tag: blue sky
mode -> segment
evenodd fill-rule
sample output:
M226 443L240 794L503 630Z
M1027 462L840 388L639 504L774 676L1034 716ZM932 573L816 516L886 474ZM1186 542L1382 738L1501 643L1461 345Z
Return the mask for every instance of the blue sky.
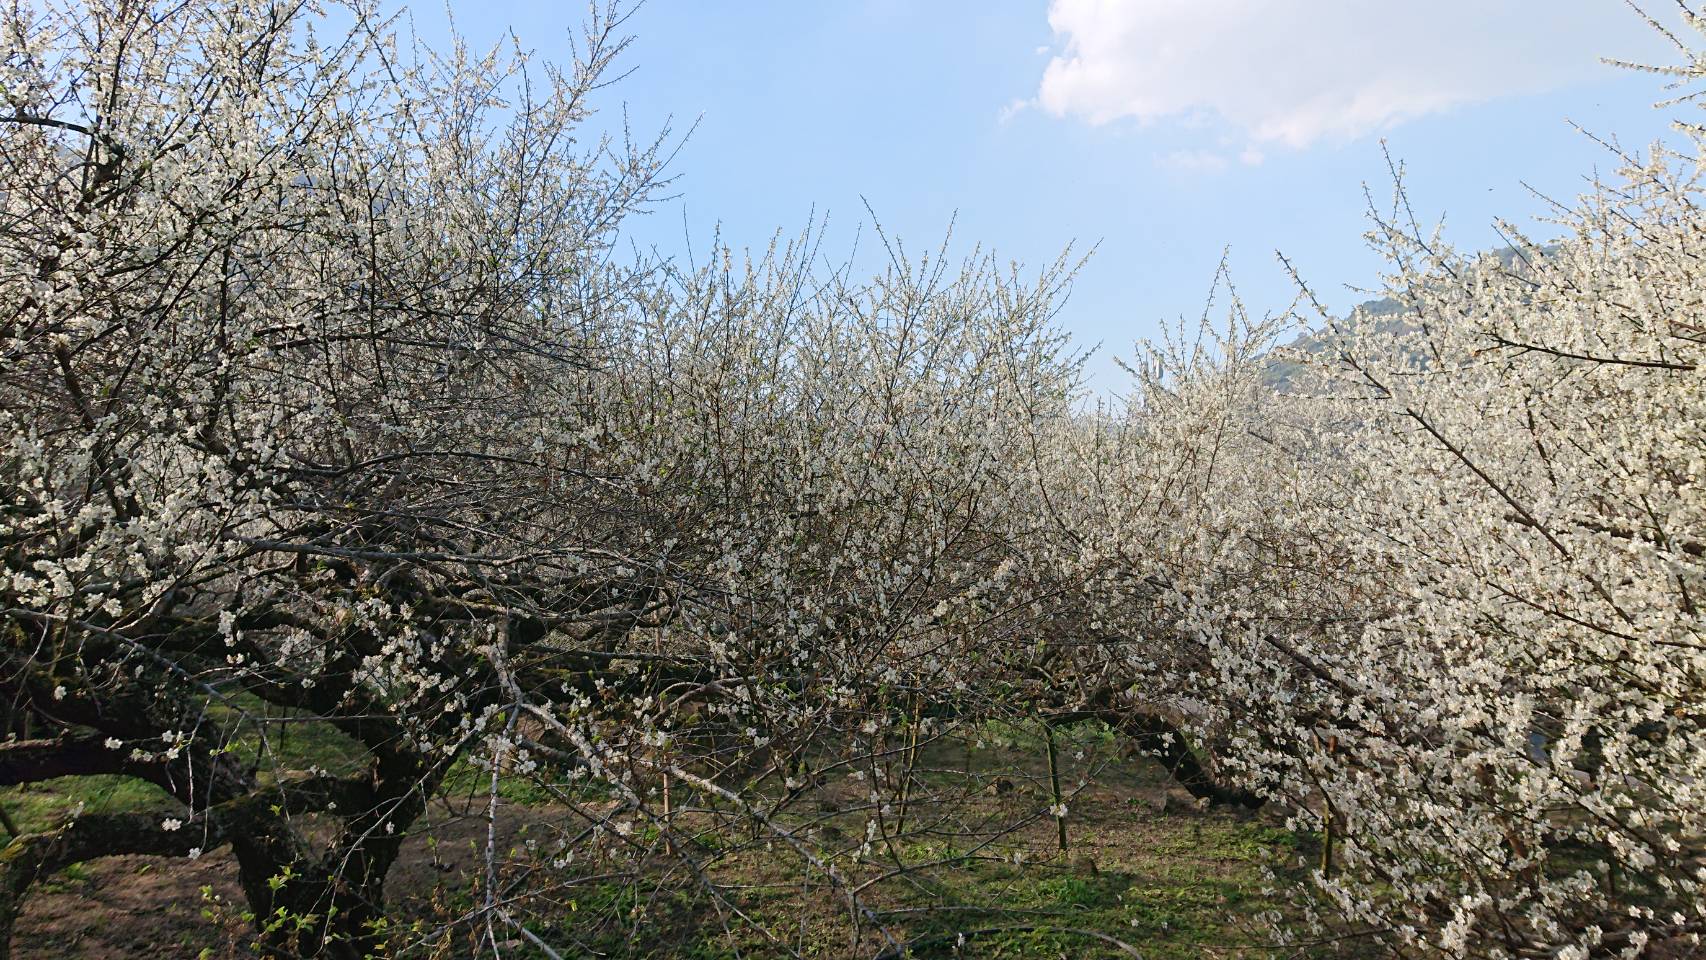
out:
M830 218L827 250L844 253L863 226L869 251L867 200L889 233L916 249L936 246L955 215L955 250L976 244L1023 263L1044 264L1069 243L1098 250L1080 275L1060 319L1083 345L1104 345L1090 368L1094 387L1118 390L1121 379L1110 359L1170 318L1198 315L1224 246L1243 297L1255 312L1284 308L1293 292L1273 253L1282 249L1336 310L1364 299L1346 287L1374 285L1381 265L1364 244L1365 182L1384 200L1390 191L1380 140L1407 166L1412 201L1423 219L1445 219L1447 239L1466 249L1495 245L1494 216L1526 223L1544 208L1527 187L1567 200L1587 188L1586 176L1615 163L1565 119L1638 148L1665 134L1671 114L1651 107L1664 94L1659 79L1600 65L1597 56L1668 61L1674 54L1618 0L945 0L650 0L631 17L630 76L606 94L607 111L625 106L637 131L698 125L675 162L680 199L660 206L631 230L637 241L677 255L689 236L701 252L717 226L734 246L763 246L776 230L798 231L813 213ZM451 1L458 30L479 45L513 30L541 56L559 55L583 7L571 3ZM414 15L424 40L442 38L442 7L419 7Z

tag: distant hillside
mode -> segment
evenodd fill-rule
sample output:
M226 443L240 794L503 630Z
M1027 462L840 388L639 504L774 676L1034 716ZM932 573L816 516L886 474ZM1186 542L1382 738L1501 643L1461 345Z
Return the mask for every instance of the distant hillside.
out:
M1402 316L1402 304L1391 298L1382 298L1364 302L1354 307L1346 319L1349 323L1358 324L1373 322L1377 331L1398 333L1407 325ZM1276 357L1270 360L1264 373L1264 380L1276 389L1282 391L1290 389L1294 381L1303 371L1304 365L1300 362ZM1326 342L1317 331L1302 335L1285 345L1286 349L1317 355L1326 349Z
M1345 319L1351 325L1372 324L1372 330L1377 333L1402 333L1408 328L1402 304L1393 298L1387 297L1367 301L1354 307ZM1303 369L1303 365L1295 361L1274 358L1270 362L1264 376L1265 381L1281 391L1288 389ZM1326 344L1317 331L1302 335L1285 346L1289 349L1316 355L1326 349ZM1498 258L1507 270L1521 269L1522 262L1516 248L1506 247L1489 251L1489 255ZM1555 244L1541 247L1540 252L1543 256L1555 253L1558 248Z

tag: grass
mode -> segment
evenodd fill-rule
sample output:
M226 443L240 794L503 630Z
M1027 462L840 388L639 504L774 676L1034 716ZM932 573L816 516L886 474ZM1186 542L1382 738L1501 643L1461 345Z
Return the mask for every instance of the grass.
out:
M162 789L147 781L120 775L92 775L54 779L0 789L0 803L24 833L52 830L78 809L85 813L117 813L159 811L164 818L180 808ZM271 725L264 745L252 724L237 724L240 733L229 746L230 752L245 759L269 758L257 766L257 774L263 783L269 782L278 771L317 768L334 773L349 773L358 769L365 755L361 747L325 722L282 722ZM259 712L264 705L250 697L251 702L211 705L208 718L218 724L236 720L239 708Z
M1301 848L1299 837L1259 819L1195 808L1170 787L1160 769L1146 760L1113 766L1074 799L1069 820L1070 850L1058 853L1052 820L1043 819L969 859L916 871L871 890L870 902L909 945L909 956L947 960L1047 960L1130 956L1127 947L1150 959L1277 955L1257 917L1281 907L1263 893L1266 869L1286 873ZM750 920L723 929L716 908L690 884L652 894L623 885L577 896L578 933L586 938L595 916L612 920L604 935L585 940L586 946L617 960L703 960L784 955L759 927L804 956L824 959L874 955L881 946L866 928L858 951L851 949L852 930L845 902L821 880L802 890L798 861L751 847L716 864L715 876ZM1037 779L1042 741L1020 726L987 733L970 757L933 757L943 769L1006 774L1021 784L1001 797L986 793L974 800L969 816L1047 803ZM919 838L897 845L904 861L913 864L952 859L973 846L964 839ZM840 814L847 804L834 803L819 824L834 824L836 841L819 840L819 855L828 858L860 831L860 814ZM1080 746L1106 745L1098 730L1061 736L1061 755L1074 758ZM877 864L863 867L838 860L847 875L870 875L886 858L880 851ZM1156 801L1171 790L1174 799L1164 813ZM632 923L636 906L645 911L642 923ZM1096 760L1075 760L1081 770Z
M1094 872L1063 873L1055 864L960 870L953 877L954 894L961 903L985 905L988 910L971 918L944 913L919 930L921 957L1037 958L1127 956L1117 945L1090 935L1097 932L1135 947L1146 957L1201 957L1210 948L1227 948L1253 940L1248 930L1240 929L1258 909L1269 907L1258 895L1261 865L1273 861L1273 852L1262 843L1263 826L1239 823L1215 824L1223 839L1238 835L1240 856L1229 859L1219 852L1182 856L1156 840L1175 832L1192 833L1191 825L1172 820L1098 824L1099 854L1110 863Z
M1252 919L1255 913L1273 906L1259 896L1262 864L1270 861L1272 852L1262 845L1268 828L1253 824L1224 825L1223 834L1248 831L1242 848L1255 854L1228 865L1217 852L1213 869L1197 858L1181 859L1152 845L1156 835L1190 827L1184 824L1103 825L1102 855L1120 857L1116 868L1073 874L1054 864L1018 865L971 863L946 872L914 893L893 898L886 906L899 919L908 910L925 910L895 925L908 939L912 957L963 960L1048 960L1129 956L1119 944L1127 944L1148 958L1193 958L1237 951L1242 943L1252 956L1264 956ZM676 960L771 955L762 937L749 930L721 932L670 942L655 937L636 940L613 937L592 944L603 953L624 960ZM807 957L846 957L848 930L841 910L829 910L804 921L813 932L802 951ZM778 932L801 926L799 897L772 904L753 904L753 914Z
M146 781L119 775L93 775L60 778L0 789L0 804L24 832L38 832L55 828L80 806L84 813L111 813L161 811L163 817L179 808L163 790ZM367 763L367 750L328 723L316 722L280 722L269 724L265 743L250 724L235 724L240 733L228 748L236 756L256 761L257 777L263 785L273 782L280 772L318 769L337 775L355 774ZM489 773L465 759L457 762L446 776L443 788L451 796L486 795ZM507 802L529 805L553 802L550 792L524 776L501 776L499 794ZM217 704L209 708L210 718L216 722L235 721L238 708L259 713L264 706L258 700L247 704L240 699L231 705Z
M963 960L1048 960L1128 956L1122 942L1151 959L1268 955L1255 917L1278 906L1262 895L1264 867L1281 870L1308 846L1304 839L1257 819L1195 809L1147 760L1115 760L1106 731L1090 728L1056 732L1067 781L1096 769L1096 777L1071 802L1068 852L1057 852L1053 820L1044 818L963 860L977 842L966 837L915 836L896 845L903 862L924 865L872 888L868 901L916 957ZM607 878L616 867L585 858L579 882L558 891L556 904L535 911L528 927L547 941L619 960L723 960L780 955L776 942L820 960L872 955L880 945L864 922L857 952L845 899L786 850L736 835L709 834L699 853L728 900L721 904L684 873L637 883ZM983 746L924 759L925 764L976 782L1004 775L1018 784L1006 792L976 792L964 818L997 818L1048 804L1041 736L1023 724L980 731ZM84 777L0 790L0 801L29 830L50 826L79 802L88 810L168 810L171 802L151 784L117 777ZM889 865L883 849L875 862L853 863L845 856L864 826L852 795L869 787L845 780L822 787L827 804L804 803L790 815L833 829L815 834L819 856L835 860L848 875L869 877ZM302 722L271 741L281 767L350 770L361 760L359 749L334 731ZM393 877L412 870L443 890L453 915L466 899L473 855L462 849L456 872L432 872L433 848L466 847L478 838L424 836ZM547 828L562 811L551 793L523 776L500 777L501 797ZM40 897L85 901L105 882L100 862L64 872L38 891ZM444 782L453 807L485 796L489 774L472 763L459 763ZM505 956L545 956L518 940ZM522 843L531 832L525 825L509 842ZM1164 811L1156 801L1170 791L1174 798ZM162 872L182 868L179 863L161 861Z
M113 813L161 810L163 816L175 806L172 800L154 784L120 775L96 775L58 778L20 786L0 788L0 803L20 829L27 833L51 830L63 823L80 805L83 813Z

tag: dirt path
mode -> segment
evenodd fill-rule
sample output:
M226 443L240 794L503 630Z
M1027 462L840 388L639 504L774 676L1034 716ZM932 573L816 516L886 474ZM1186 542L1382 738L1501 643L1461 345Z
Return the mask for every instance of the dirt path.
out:
M14 956L19 960L141 960L187 958L191 960L252 960L246 945L250 927L239 918L246 906L237 879L237 863L226 848L196 858L112 857L76 866L39 886L26 903L14 933ZM425 901L439 882L470 874L479 858L471 841L484 842L485 821L439 814L406 845L388 880L388 898L404 907ZM511 831L553 815L550 809L508 808L505 819ZM438 841L430 849L426 836Z
M233 938L204 916L203 888L230 903L241 903L235 860L221 852L195 860L130 857L107 858L54 878L31 896L14 934L14 951L19 960L139 960L143 958L198 958L207 950L209 959L238 956Z

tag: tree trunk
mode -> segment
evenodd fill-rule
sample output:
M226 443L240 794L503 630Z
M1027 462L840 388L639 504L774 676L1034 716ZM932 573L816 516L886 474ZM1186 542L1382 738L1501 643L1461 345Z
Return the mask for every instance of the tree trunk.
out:
M255 920L256 931L263 954L286 960L363 960L380 954L384 937L384 881L400 845L389 837L348 846L341 842L322 857L311 856L289 825L278 820L258 832L232 840L239 864L239 881Z
M239 879L255 919L263 950L281 958L325 960L363 960L384 954L385 880L400 852L407 829L426 811L423 797L435 791L447 764L429 765L410 754L393 753L378 759L364 802L340 804L340 834L330 850L317 857L289 818L269 810L254 831L232 832L232 845L239 862Z

